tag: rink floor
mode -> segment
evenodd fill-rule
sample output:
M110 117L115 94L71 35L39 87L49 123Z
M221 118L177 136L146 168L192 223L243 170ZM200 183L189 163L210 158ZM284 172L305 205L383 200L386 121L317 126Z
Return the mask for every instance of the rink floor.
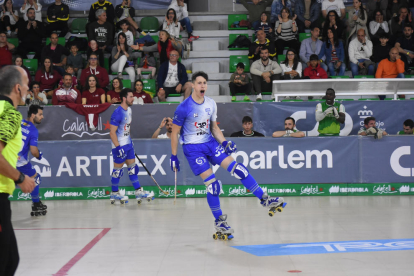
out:
M281 250L275 250L272 244L285 244L402 239L414 239L414 196L384 196L368 197L286 197L288 204L285 210L271 218L255 198L221 198L222 211L228 215L228 223L235 231L233 241L213 240L213 219L205 198L178 199L175 206L172 199L159 199L139 206L132 199L127 206L110 205L109 200L69 201L44 201L48 206L48 214L43 217L30 217L30 202L12 202L13 220L21 257L17 275L78 275L123 275L215 275L316 275L321 276L366 275L414 275L414 247L408 246L407 250L378 251L372 250L352 252L352 245L347 249L337 245L332 247L310 246L291 246L297 255L287 254L276 256ZM266 256L256 256L232 246L258 246L246 247ZM321 250L320 254L314 254L316 249Z

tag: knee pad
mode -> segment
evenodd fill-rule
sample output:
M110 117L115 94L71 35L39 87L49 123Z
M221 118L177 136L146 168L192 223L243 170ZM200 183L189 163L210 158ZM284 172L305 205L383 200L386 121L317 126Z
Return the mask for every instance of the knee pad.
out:
M135 163L134 163L128 166L128 173L130 176L133 175L138 175L139 171L139 168L137 164Z
M240 163L236 163L234 160L233 164L232 162L228 168L228 170L231 174L233 176L238 179L242 180L247 178L249 174L249 172L247 168L242 164Z
M218 197L222 191L222 186L221 182L216 179L214 174L212 174L212 175L205 179L204 182L205 185L207 190L211 195L216 196Z
M120 179L123 175L123 168L114 168L112 174L112 178Z
M34 178L36 185L40 185L41 181L41 177L40 174L37 174L35 178Z

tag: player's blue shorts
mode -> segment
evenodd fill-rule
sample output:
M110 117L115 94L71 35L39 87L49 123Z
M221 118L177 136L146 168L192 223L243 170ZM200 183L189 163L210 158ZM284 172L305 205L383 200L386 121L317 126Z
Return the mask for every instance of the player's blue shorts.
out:
M183 144L183 150L185 155L189 163L191 169L196 176L206 171L210 168L210 163L213 165L220 165L224 159L229 156L225 152L223 147L214 139L208 142L200 144Z
M25 165L20 167L17 167L17 170L26 175L30 177L34 176L37 172L36 171L30 162Z
M126 158L122 159L117 157L118 153L118 152L115 147L112 150L113 159L114 163L121 164L125 162L125 161L129 159L134 159L135 161L135 154L133 145L132 143L121 147L124 151L126 155Z

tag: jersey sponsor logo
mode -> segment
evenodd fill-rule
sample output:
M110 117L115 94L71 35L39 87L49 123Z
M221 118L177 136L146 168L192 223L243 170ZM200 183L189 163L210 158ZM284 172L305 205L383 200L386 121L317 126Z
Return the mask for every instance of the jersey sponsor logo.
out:
M309 186L304 187L304 186L301 187L301 191L300 195L305 194L307 195L324 194L323 189L324 188L318 188L318 186L315 186L315 188L312 184L309 188Z
M199 157L196 159L196 163L201 166L202 165L208 161L203 157Z
M249 191L243 186L238 186L234 187L230 187L229 189L229 192L228 196L244 196L253 194Z
M198 114L196 113L195 112L193 116L195 117L198 117Z
M88 190L88 194L87 198L108 198L110 197L109 193L107 194L105 190L106 189L91 189L93 190Z
M208 115L211 115L211 108L206 108L205 111Z
M377 194L375 193L382 194L391 194L399 192L395 189L395 188L390 185L387 185L383 184L385 185L375 186L374 186L373 190L373 194Z
M399 190L400 193L406 193L410 192L410 186L408 185L404 185L400 187Z
M65 120L63 124L63 128L62 128L64 133L60 136L63 137L69 135L73 135L78 137L81 138L85 135L94 136L94 135L98 135L102 136L109 135L110 124L108 120L105 124L104 122L103 124L102 117L99 117L97 127L94 132L90 132L89 126L88 125L86 121L80 122L78 117L77 116L75 121L71 121L68 119ZM103 133L101 132L108 130L108 132Z
M197 131L197 136L200 135L208 135L209 133L209 121L208 118L206 122L195 122L194 125L196 127Z

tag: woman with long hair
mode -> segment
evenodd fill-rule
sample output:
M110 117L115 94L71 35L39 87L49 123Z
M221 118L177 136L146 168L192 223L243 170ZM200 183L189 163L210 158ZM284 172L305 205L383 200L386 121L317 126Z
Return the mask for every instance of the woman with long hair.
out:
M153 101L151 95L147 93L143 90L144 85L142 81L143 80L136 80L134 84L135 92L133 93L134 97L134 104L142 104L153 103Z
M45 92L49 99L53 96L53 91L55 87L59 82L61 78L61 75L55 70L53 70L52 61L53 60L49 57L45 57L45 58L42 65L40 69L36 72L35 79L40 85L40 91Z
M30 76L31 76L29 69L25 66L23 64L23 58L21 56L17 55L16 57L15 55L14 65L21 67L26 71L29 81L28 86L31 87L31 83L32 81Z
M280 64L282 71L282 76L285 80L296 79L300 79L302 75L302 65L300 61L299 63L299 58L297 54L293 48L289 48L287 51L286 55L286 59Z
M165 19L163 23L162 29L168 32L169 33L171 42L173 47L183 56L183 52L184 48L183 43L179 36L180 36L180 30L181 26L179 21L177 19L176 11L171 8L167 11ZM187 51L187 54L189 54L189 51Z
M375 19L369 23L369 33L374 46L380 44L380 40L379 42L380 37L384 35L385 34L389 34L389 27L388 22L384 19L384 15L382 11L378 9L374 13L374 15Z
M368 15L363 6L361 0L353 0L353 9L349 12L348 25L348 41L350 41L356 37L356 34L359 29L364 29L368 37L369 37L368 33L367 24Z
M13 1L11 0L6 0L3 5L3 10L0 14L1 22L3 26L1 27L5 28L9 37L12 35L12 31L14 31L14 35L17 35L18 31L18 25L17 23L19 19L19 15L18 10L14 10L13 7Z
M123 88L124 88L123 85L122 80L118 78L114 78L112 81L112 88L111 90L107 92L107 101L108 103L117 104L122 102L120 97L120 93Z
M98 84L99 82L100 87L105 88L109 83L109 77L107 72L105 68L99 66L98 57L96 54L92 53L88 58L88 62L86 68L82 70L80 82L80 85L85 88L87 77L91 75L95 75L98 79Z
M277 38L275 43L276 49L277 54L282 54L285 47L293 48L296 52L300 52L299 51L300 44L296 37L298 30L295 20L296 19L296 15L290 20L290 12L288 8L283 8L281 12L281 16L278 16L279 20L277 21L275 26Z
M164 62L169 60L169 56L171 51L175 49L174 48L171 41L170 36L168 32L164 30L161 30L159 33L158 52L159 52L160 60L160 64L164 63Z
M88 104L88 105L105 103L105 92L104 90L100 88L98 80L96 76L94 75L90 75L87 79L86 85L84 90L82 94L82 103L83 105Z
M122 73L123 71L127 72L129 76L131 81L135 81L135 71L134 66L129 66L130 62L133 65L132 58L133 49L127 45L127 39L125 34L122 32L118 34L118 42L116 46L112 48L112 61L111 70L118 73L118 78L122 79Z
M329 28L334 28L336 31L338 39L342 39L343 32L344 28L344 26L336 11L334 10L332 10L328 12L327 16L327 20L325 21L322 34L323 40L326 40L327 38L327 33Z
M325 62L328 67L329 72L331 76L335 76L337 72L337 76L344 76L346 67L344 61L345 57L345 53L344 48L342 41L337 38L336 32L334 28L329 28L327 31L327 38L322 47L318 57L320 60L324 56L326 57Z

